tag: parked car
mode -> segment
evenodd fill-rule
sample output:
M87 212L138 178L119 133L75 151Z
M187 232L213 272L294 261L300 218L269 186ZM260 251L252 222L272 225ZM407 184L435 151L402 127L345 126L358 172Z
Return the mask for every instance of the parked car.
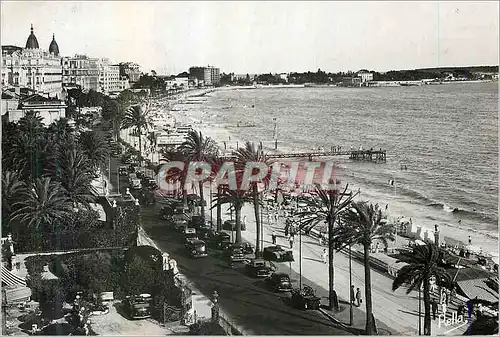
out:
M236 245L232 244L234 245L229 246L227 250L224 253L224 258L231 262L241 262L245 260L246 260L245 256L240 246Z
M283 249L280 245L277 245L273 246L265 247L263 253L263 259L268 260L266 261L283 262L293 262L294 260L292 251Z
M225 220L223 224L223 228L224 230L235 231L236 229L236 221L234 220ZM244 231L246 230L246 226L245 225L242 221L241 224L241 230Z
M196 229L192 228L184 228L184 237L185 243L188 243L193 240L198 239L197 232L196 234Z
M316 296L314 290L310 287L305 285L300 289L296 289L292 290L292 297L291 295L292 306L298 309L307 310L319 310L320 306L320 298Z
M176 216L172 217L173 223L174 228L178 231L182 233L183 233L188 226L188 221L187 219L177 218L173 218Z
M243 254L253 254L254 252L254 250L251 244L247 242L243 242L241 243L235 243L234 245L239 247L242 250Z
M252 259L246 264L245 268L245 272L249 275L253 277L257 277L262 278L268 277L273 273L276 268L266 261L261 259Z
M152 298L150 294L142 294L137 296L126 296L125 300L123 301L124 309L128 316L132 319L140 319L149 318L151 315L151 306Z
M274 273L266 279L266 283L272 290L276 292L283 291L292 291L293 287L292 286L291 280L288 274L280 272L276 272L278 273Z
M185 246L189 256L193 258L204 257L208 256L206 250L206 246L204 241L197 239L193 239L195 240L190 240Z
M171 219L172 215L173 215L173 211L170 207L166 206L162 206L160 209L159 214L160 219L164 220L168 220Z
M227 244L231 245L231 236L228 234L224 232L214 232L216 233L211 233L209 238L211 246L216 249L222 249L225 244Z

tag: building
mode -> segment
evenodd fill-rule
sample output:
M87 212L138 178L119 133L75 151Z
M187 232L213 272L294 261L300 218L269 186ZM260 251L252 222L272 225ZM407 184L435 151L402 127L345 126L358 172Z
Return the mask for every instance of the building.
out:
M63 84L66 86L70 84L77 84L81 89L86 91L91 90L97 91L99 87L98 84L99 77L98 60L97 58L90 58L85 55L76 55L73 57L65 57L62 59L63 73Z
M191 67L189 70L189 74L197 79L199 84L206 86L212 86L220 84L220 69L214 67L208 66L206 67Z
M353 87L357 87L361 86L362 80L360 77L344 77L342 80L342 86Z
M47 51L40 48L32 25L31 32L27 39L25 48L21 48L16 46L2 46L2 87L26 87L34 90L43 95L47 95L51 97L60 97L62 92L62 68L58 45L54 35Z
M172 79L167 80L165 81L167 90L168 89L177 88L183 88L187 89L189 86L189 77L181 77L179 76Z
M365 83L368 82L373 81L373 73L371 73L365 70L361 70L357 73L357 77L361 78L361 83Z
M108 58L98 59L98 91L107 94L121 91L122 85L120 74L119 65L112 65Z
M123 62L119 64L120 74L120 78L125 77L128 79L129 83L133 83L138 82L141 76L140 67L138 64L131 62Z
M29 112L36 112L42 119L42 123L47 126L61 118L65 118L66 105L63 100L56 98L49 98L36 93L27 97L18 100L18 105L16 109L13 108L14 104L10 105L10 110L4 111L2 110L3 113L7 113L9 122L17 122ZM2 101L4 101L4 93L2 93Z
M288 74L286 73L280 73L279 75L280 79L286 82L288 82Z

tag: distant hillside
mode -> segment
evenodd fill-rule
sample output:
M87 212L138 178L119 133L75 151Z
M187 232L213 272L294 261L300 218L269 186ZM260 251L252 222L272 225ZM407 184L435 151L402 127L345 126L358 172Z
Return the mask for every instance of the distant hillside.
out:
M469 66L467 67L448 67L430 68L426 68L416 69L416 71L432 73L447 72L465 71L473 73L479 72L480 73L498 73L499 71L499 66Z

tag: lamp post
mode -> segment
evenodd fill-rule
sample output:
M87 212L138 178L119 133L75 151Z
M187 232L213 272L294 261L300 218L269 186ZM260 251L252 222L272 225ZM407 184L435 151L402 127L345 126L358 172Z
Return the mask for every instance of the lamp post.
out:
M299 226L299 276L299 288L301 291L302 287L302 230Z
M118 193L120 193L120 177L119 170L119 166L117 166L117 183Z
M349 245L349 282L350 286L349 288L352 292L352 257L351 253L352 249L351 250L351 245ZM353 324L353 298L350 298L350 302L349 325L352 326Z
M419 287L419 308L418 323L418 327L419 335L421 335L421 287Z

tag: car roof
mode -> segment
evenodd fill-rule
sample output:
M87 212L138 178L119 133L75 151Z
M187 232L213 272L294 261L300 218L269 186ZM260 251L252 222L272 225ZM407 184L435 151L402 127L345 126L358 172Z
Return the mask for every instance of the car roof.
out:
M289 277L287 278L291 277L286 273L282 272L276 272L272 275L275 277Z

